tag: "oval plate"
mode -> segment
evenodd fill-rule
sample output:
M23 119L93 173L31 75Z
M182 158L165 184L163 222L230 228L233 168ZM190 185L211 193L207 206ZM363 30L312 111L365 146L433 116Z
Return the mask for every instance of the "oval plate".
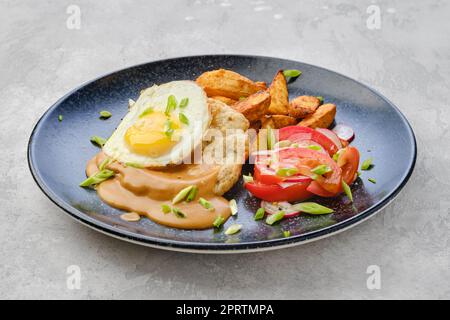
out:
M404 186L412 173L416 157L416 144L413 132L406 119L394 105L381 95L365 85L347 77L322 68L294 61L267 57L228 55L211 55L176 58L148 63L115 72L92 81L69 93L52 106L41 118L32 132L28 148L28 159L30 168L35 180L45 194L57 205L77 220L97 230L118 238L149 246L180 251L223 253L245 252L280 248L300 244L331 235L355 225L378 212L393 199ZM150 86L175 80L194 79L203 72L218 68L231 69L255 80L270 82L278 69L300 69L303 73L297 80L289 84L289 98L304 94L323 96L326 102L337 104L336 122L348 124L355 130L356 138L352 144L359 148L362 160L373 156L375 166L369 171L365 171L353 186L354 204L350 204L345 196L329 199L312 199L336 210L334 214L319 216L302 215L286 220L275 226L268 226L263 221L254 222L253 216L260 203L248 194L240 181L224 196L228 199L237 199L239 214L229 219L224 227L237 222L244 226L240 233L227 237L223 231L205 230L201 231L183 230L165 227L143 218L140 222L124 222L119 217L123 212L105 204L97 197L96 192L81 188L77 185L85 179L85 168L87 161L100 151L88 141L93 134L108 138L126 113L129 99L137 99L141 90ZM106 121L99 120L98 115L100 110L110 110L114 116ZM283 230L289 230L292 235L287 238L283 237ZM251 172L251 165L245 165L242 172ZM376 179L376 185L367 181L368 177ZM63 121L58 121L58 115L63 115Z

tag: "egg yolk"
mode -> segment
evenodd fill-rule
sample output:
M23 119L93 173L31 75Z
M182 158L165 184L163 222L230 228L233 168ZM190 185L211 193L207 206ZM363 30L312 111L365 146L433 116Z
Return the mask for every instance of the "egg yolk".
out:
M162 112L155 112L142 116L135 124L128 128L125 134L125 140L131 151L138 154L153 157L157 157L166 154L178 143L176 138L177 134L176 130L180 128L180 122L175 117L168 117Z

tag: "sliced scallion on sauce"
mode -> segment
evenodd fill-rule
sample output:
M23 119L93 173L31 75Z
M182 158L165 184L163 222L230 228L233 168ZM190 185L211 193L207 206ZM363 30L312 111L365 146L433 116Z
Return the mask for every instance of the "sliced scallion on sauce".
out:
M234 224L227 228L227 230L225 232L226 235L231 235L235 234L241 230L242 226L241 224Z
M171 212L172 210L172 208L167 204L162 204L161 207L163 213L167 214Z
M285 214L285 212L284 211L280 211L276 213L268 216L266 219L266 224L271 225L272 225L281 220L282 220Z
M353 196L350 188L347 183L343 180L342 181L342 186L345 193L348 198L352 203L353 201Z
M131 162L127 162L124 164L128 167L131 167L141 169L145 168L144 167L143 165Z
M210 210L214 210L214 205L213 207L212 203L205 199L204 198L200 198L199 201L200 205L204 207L205 209Z
M195 187L192 185L187 187L186 187L180 191L178 193L172 200L172 204L176 204L186 199L186 198L192 190Z
M100 164L98 168L99 168L100 172L101 171L105 169L107 165L111 163L111 159L107 157L100 163Z
M194 186L193 187L192 189L187 196L185 201L188 202L190 202L195 199L198 193L198 187Z
M174 207L173 206L172 211L177 217L181 218L185 218L187 216L178 208Z
M289 230L285 230L284 232L283 230L283 235L285 238L290 237L291 233Z
M80 184L79 186L84 187L91 187L100 183L114 176L114 171L109 170L105 169L96 173L89 177L81 183Z

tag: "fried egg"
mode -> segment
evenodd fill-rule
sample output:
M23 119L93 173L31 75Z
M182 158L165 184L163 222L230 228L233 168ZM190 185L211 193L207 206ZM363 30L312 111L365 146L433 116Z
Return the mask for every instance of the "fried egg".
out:
M179 164L184 159L189 156L196 147L201 144L204 133L209 126L211 118L206 95L202 88L192 81L173 81L159 86L155 85L143 91L138 99L130 108L128 112L112 135L107 141L103 148L104 153L111 158L120 162L140 167L159 167L171 164Z

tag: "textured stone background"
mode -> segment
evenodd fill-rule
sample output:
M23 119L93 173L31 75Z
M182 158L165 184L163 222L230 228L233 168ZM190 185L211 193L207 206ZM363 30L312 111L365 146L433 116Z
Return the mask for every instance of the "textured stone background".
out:
M2 150L0 160L0 298L244 298L450 298L450 209L450 151L448 147L450 118L448 99L450 83L449 1L444 1L321 1L143 1L64 1L0 0L0 143ZM33 126L44 111L67 91L99 75L128 66L162 58L207 53L234 53L266 55L299 60L338 71L372 86L396 103L411 122L418 139L419 155L415 172L409 183L394 203L373 219L346 232L318 242L290 249L254 254L223 256L183 254L140 247L104 236L73 221L47 199L33 182L26 163L27 141ZM382 290L368 290L366 286L366 268L373 264L381 267ZM78 264L82 273L81 290L68 290L66 284L66 267ZM66 27L66 9L71 3L81 7L81 30L71 30ZM366 25L368 6L374 4L381 9L381 29L371 30Z

